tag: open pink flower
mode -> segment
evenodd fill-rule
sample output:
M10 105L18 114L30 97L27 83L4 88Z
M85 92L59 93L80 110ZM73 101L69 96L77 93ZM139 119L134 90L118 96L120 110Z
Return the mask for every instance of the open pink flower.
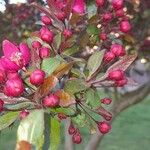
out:
M86 5L84 1L85 0L75 0L72 10L73 10L73 12L81 14L84 14L85 12Z
M4 40L2 44L3 48L4 55L1 60L2 60L1 63L3 66L5 70L13 72L17 71L22 68L26 66L29 63L30 59L30 52L29 48L26 43L21 43L18 47L9 41L8 40Z

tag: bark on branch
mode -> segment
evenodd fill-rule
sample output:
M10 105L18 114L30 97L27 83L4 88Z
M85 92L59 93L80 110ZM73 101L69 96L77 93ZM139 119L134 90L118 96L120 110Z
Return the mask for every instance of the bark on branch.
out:
M117 116L119 114L126 109L142 101L150 92L150 80L148 83L134 91L127 93L122 96L121 100L120 100L115 103L113 109L112 107L113 119L110 123L112 123L112 122ZM95 150L97 149L99 144L104 136L105 135L102 135L97 132L97 133L91 136L91 138L89 142L85 148L85 150Z

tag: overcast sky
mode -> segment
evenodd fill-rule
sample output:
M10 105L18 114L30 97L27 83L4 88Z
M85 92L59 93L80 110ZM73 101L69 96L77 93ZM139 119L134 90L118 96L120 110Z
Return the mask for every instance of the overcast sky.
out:
M3 0L0 0L0 11L4 11L5 9L5 4ZM18 2L22 3L26 2L26 0L10 0L10 3L20 3Z

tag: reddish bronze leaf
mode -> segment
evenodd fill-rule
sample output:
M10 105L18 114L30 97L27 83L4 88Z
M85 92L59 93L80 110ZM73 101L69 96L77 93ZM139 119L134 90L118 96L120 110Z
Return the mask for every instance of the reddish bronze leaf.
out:
M56 77L52 75L50 75L50 76L46 78L44 82L39 88L35 94L35 95L34 99L39 98L40 98L47 95L49 92L51 90L55 87L58 81L57 77Z
M63 107L66 107L70 105L75 103L75 99L72 97L71 96L71 95L67 93L63 90L59 90L61 91L57 91L55 94L60 98L60 104L59 105Z
M17 143L16 150L32 150L32 146L29 142L25 141L21 141Z
M63 63L54 71L53 75L57 77L58 78L66 74L70 71L72 67L75 62L73 61L74 62L67 63Z
M113 70L118 70L119 69L125 71L134 61L137 57L137 55L130 55L128 56L129 55L125 56L115 63L109 68L108 69L106 73L108 73Z

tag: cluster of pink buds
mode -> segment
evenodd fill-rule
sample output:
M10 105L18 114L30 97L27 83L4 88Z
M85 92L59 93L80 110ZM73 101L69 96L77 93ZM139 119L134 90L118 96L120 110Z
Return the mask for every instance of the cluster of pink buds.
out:
M121 70L114 70L110 72L108 76L108 79L111 80L115 81L115 86L120 87L125 86L123 85L127 84L127 80L128 81L123 71Z
M71 123L68 129L69 136L70 135L72 135L72 139L73 143L78 144L80 144L82 142L82 138L80 133L79 130L80 129L75 128L73 124Z
M100 14L102 18L103 19L99 22L101 26L100 28L101 30L99 37L102 43L102 47L106 49L108 49L107 50L104 57L104 62L107 63L111 62L115 60L115 58L124 56L126 54L125 50L121 44L117 43L112 43L111 39L109 38L112 33L114 34L114 36L118 35L118 36L114 38L119 39L121 38L121 33L126 33L130 32L131 28L131 26L125 13L123 8L124 6L124 0L113 0L109 3L111 3L111 7L106 7L109 2L106 0L96 0L96 4L98 8L98 10L100 10L102 9L102 13L101 10L99 16ZM113 19L118 20L116 23L116 20L114 24ZM111 45L110 47L106 47L107 44ZM109 21L110 23L111 21L111 27L110 25ZM109 25L109 29L108 31L108 27Z

